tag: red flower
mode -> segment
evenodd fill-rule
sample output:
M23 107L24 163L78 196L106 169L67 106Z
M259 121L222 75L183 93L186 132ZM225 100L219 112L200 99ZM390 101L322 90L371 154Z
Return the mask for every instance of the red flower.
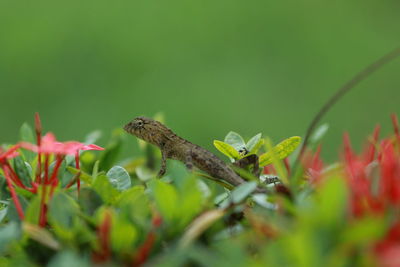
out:
M395 267L400 266L400 256L399 258L400 252L400 222L396 222L391 228L386 235L384 239L376 244L375 249L380 266L389 267Z
M320 183L320 182L322 178L322 172L324 165L324 164L321 158L320 159L321 146L318 146L317 151L313 154L312 152L308 150L304 153L304 157L302 157L302 162L301 162L306 172L306 175L311 183L316 184Z
M399 207L400 201L400 158L398 153L395 153L394 144L388 140L384 140L381 145L381 151L378 157L379 164L381 177L380 182L380 195L383 201L388 204Z
M373 158L374 158L371 147L374 144L370 144L367 148L367 152L363 152L364 156L357 156L352 149L348 134L344 134L344 154L343 161L346 177L350 190L350 195L351 211L354 216L362 216L368 213L381 214L384 210L383 203L380 195L373 192L372 183L373 179L371 169L374 163Z
M399 128L396 115L392 115L392 120L394 128L394 135L384 139L379 143L378 138L380 129L378 125L374 131L364 152L359 156L352 150L349 138L347 134L344 135L344 151L343 162L345 170L345 176L348 182L350 191L350 203L351 214L356 217L373 216L385 216L389 222L394 222L382 240L376 243L374 251L378 261L378 266L400 266L399 256L400 254L400 150L400 137Z
M37 135L37 145L25 142L21 142L14 146L5 152L0 151L0 167L3 169L7 182L10 191L21 220L23 219L23 211L14 190L14 185L36 194L40 185L42 187L41 194L41 206L39 223L42 227L46 225L46 215L47 211L46 200L50 199L59 182L58 177L59 169L66 155L74 155L76 168L80 170L80 158L79 160L80 151L87 150L102 150L104 149L94 144L86 145L77 141L61 142L57 141L53 133L48 133L42 137L41 134L41 124L39 115L35 113L35 131ZM32 187L28 187L23 184L18 176L8 162L9 159L18 155L17 150L21 148L26 149L34 152L38 154L38 166L35 181L31 182ZM55 158L55 165L51 174L49 168L51 158ZM80 184L79 173L76 178L78 193L79 195ZM70 183L67 188L71 186L74 183ZM51 190L47 190L49 186Z
M76 151L83 150L103 150L105 149L94 144L86 145L80 142L74 141L61 142L57 141L53 133L48 133L42 137L39 145L36 145L25 142L20 142L20 146L24 148L32 151L36 153L47 154L70 155L75 155Z

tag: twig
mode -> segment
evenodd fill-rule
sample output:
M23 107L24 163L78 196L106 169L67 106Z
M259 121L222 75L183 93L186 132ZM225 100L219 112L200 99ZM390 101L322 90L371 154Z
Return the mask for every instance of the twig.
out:
M322 118L332 106L348 92L355 87L362 81L366 79L376 71L395 59L400 56L400 46L386 54L369 65L362 70L354 76L338 89L334 95L328 99L328 100L325 104L319 111L308 126L301 149L296 161L297 163L301 159L308 144L309 139L316 126Z

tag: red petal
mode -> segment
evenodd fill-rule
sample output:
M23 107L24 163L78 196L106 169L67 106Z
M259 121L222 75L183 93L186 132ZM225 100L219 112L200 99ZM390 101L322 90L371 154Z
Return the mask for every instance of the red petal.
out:
M379 135L380 129L380 125L377 125L374 130L373 134L365 153L364 154L364 159L367 164L371 163L374 159L376 149L375 147L377 146L378 142Z
M20 145L18 144L16 145L15 145L10 148L5 152L0 151L0 161L2 161L8 159L13 158L19 155L18 152L15 151L20 148Z
M354 157L354 153L351 146L350 138L348 133L344 133L343 137L344 149L344 154L346 162L348 163L352 162Z
M23 148L27 150L34 151L32 152L38 153L39 149L40 148L36 145L26 142L20 142L19 144L21 148Z
M398 148L400 151L400 133L398 119L396 115L397 114L392 114L391 116L392 122L394 129L395 134Z
M400 133L398 119L396 114L391 114L392 123L394 128L394 131L397 137L400 138Z
M85 145L81 148L79 149L82 150L103 150L105 149L101 147L94 144L88 144L90 145Z
M381 197L387 200L391 203L397 205L395 204L400 204L400 162L395 153L393 144L389 140L385 140L382 144L382 150L380 159L381 173L381 179L380 183L381 187Z

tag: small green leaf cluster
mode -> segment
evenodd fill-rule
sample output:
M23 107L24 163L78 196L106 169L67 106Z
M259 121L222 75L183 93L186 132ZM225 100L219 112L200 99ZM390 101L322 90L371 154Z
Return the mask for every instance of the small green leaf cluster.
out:
M249 155L256 154L263 148L266 142L264 138L261 138L262 134L260 133L254 136L247 141L249 142L245 142L242 136L235 132L231 131L226 136L223 142L218 140L214 140L214 145L218 150L229 158L233 162L241 159ZM260 167L262 167L273 163L274 156L278 159L283 159L289 156L297 148L301 141L301 138L297 136L293 136L284 140L275 146L271 149L264 153L259 156L259 161Z
M230 158L232 162L240 159L248 155L257 153L264 143L264 139L261 138L261 133L254 136L246 143L242 137L238 133L231 131L225 137L224 142L216 140L214 140L214 146L222 153Z

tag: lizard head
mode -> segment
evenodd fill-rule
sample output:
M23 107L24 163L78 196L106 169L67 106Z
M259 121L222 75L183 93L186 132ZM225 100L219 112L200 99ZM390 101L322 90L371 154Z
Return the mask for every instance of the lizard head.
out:
M165 138L171 135L172 131L161 123L150 118L142 117L137 117L130 122L124 126L124 130L129 133L147 142L151 143L160 147L165 143Z

